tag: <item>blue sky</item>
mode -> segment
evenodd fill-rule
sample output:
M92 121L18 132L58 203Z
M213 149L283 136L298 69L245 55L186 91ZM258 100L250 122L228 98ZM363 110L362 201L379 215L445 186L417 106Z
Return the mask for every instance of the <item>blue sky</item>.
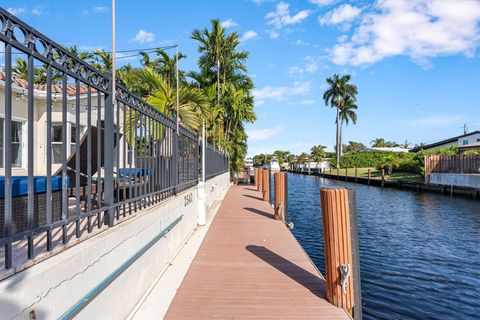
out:
M117 49L121 50L162 46L178 43L181 51L189 56L180 66L187 70L195 70L198 56L196 45L189 37L193 29L208 26L211 18L219 18L228 30L238 32L242 37L241 48L250 52L248 67L256 87L255 92L257 122L247 126L249 155L281 149L297 153L309 150L313 144L324 144L331 150L335 140L335 111L325 106L322 99L326 78L336 73L348 73L352 75L352 82L358 86L358 123L347 127L344 132L344 141L355 140L368 145L372 139L379 137L402 142L406 139L413 144L421 142L427 143L461 134L465 122L470 131L480 130L480 58L478 48L480 44L480 1L416 0L356 1L319 0L299 1L249 0L227 1L137 1L117 0ZM21 1L2 1L2 6L59 43L78 46L81 51L90 51L96 48L110 49L110 1L94 0L81 1L65 0ZM123 58L120 63L139 63L135 58Z

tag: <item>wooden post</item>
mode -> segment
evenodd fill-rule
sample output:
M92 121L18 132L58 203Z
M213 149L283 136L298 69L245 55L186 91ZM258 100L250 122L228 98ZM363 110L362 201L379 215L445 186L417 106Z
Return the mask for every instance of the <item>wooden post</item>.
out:
M287 221L287 198L288 198L287 194L288 190L287 181L287 175L283 172L276 172L274 175L274 183L275 203L274 201L275 214L274 216L275 220L280 220L286 223Z
M371 174L371 170L372 169L368 168L368 186L370 184Z
M258 168L258 185L257 189L258 191L263 192L263 170L264 169Z
M337 180L339 177L339 168L337 166Z
M359 168L355 167L355 180L356 184L358 180L358 169Z
M345 181L348 181L348 168L345 168Z
M266 169L264 169L263 172L262 182L263 186L262 193L263 191L263 200L269 202L270 200L270 170Z
M326 296L328 301L332 304L348 311L351 315L359 313L361 318L360 284L359 271L358 247L355 210L354 205L354 194L349 202L349 190L342 187L332 187L330 188L321 188L320 192L325 250ZM355 310L353 310L356 305L360 306ZM350 224L355 222L355 227Z
M332 173L332 169L330 167L329 169L329 175L333 174Z
M383 187L385 179L385 171L382 167L381 172L381 183L382 187Z

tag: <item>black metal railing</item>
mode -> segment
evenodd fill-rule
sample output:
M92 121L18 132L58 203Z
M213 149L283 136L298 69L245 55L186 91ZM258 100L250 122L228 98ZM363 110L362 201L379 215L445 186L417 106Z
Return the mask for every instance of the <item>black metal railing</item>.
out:
M0 103L0 236L5 268L11 268L15 249L27 247L28 259L34 258L39 245L50 252L58 242L65 244L73 237L79 238L83 232L90 232L105 225L112 226L117 222L143 208L156 203L197 184L199 169L199 148L197 135L180 126L176 122L121 86L116 86L116 99L112 100L112 80L110 75L103 74L64 48L4 10L0 7L0 59L4 69L0 73L0 91L4 91L4 103ZM211 176L227 169L226 158L214 150L208 161ZM18 246L14 244L27 241Z
M229 170L228 165L228 159L227 155L220 151L221 150L216 149L211 145L207 143L206 146L206 180L210 179L218 175L226 172Z

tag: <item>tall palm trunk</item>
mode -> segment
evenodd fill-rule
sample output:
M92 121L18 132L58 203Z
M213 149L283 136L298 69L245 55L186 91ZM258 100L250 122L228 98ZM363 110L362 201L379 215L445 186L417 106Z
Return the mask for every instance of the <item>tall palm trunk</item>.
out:
M343 118L340 123L339 134L339 138L340 154L340 158L343 154L343 148L342 137L343 125L343 121L344 123Z
M340 129L339 108L337 107L336 126L336 167L339 168L340 156L340 148L339 144L340 138Z

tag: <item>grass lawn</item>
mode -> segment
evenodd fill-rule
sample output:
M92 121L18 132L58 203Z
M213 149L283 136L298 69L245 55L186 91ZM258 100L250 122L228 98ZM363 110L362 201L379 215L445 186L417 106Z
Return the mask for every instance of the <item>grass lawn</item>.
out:
M423 176L421 175L409 172L393 172L391 175L385 174L385 180L407 182L423 182L424 180ZM368 177L368 169L372 170L371 171L371 179L381 179L381 171L374 168L357 168L358 172L358 177ZM347 175L354 177L355 175L355 169L350 167L347 171ZM345 169L339 169L339 176L345 176ZM337 169L332 169L331 174L337 174ZM330 173L328 170L327 173Z

